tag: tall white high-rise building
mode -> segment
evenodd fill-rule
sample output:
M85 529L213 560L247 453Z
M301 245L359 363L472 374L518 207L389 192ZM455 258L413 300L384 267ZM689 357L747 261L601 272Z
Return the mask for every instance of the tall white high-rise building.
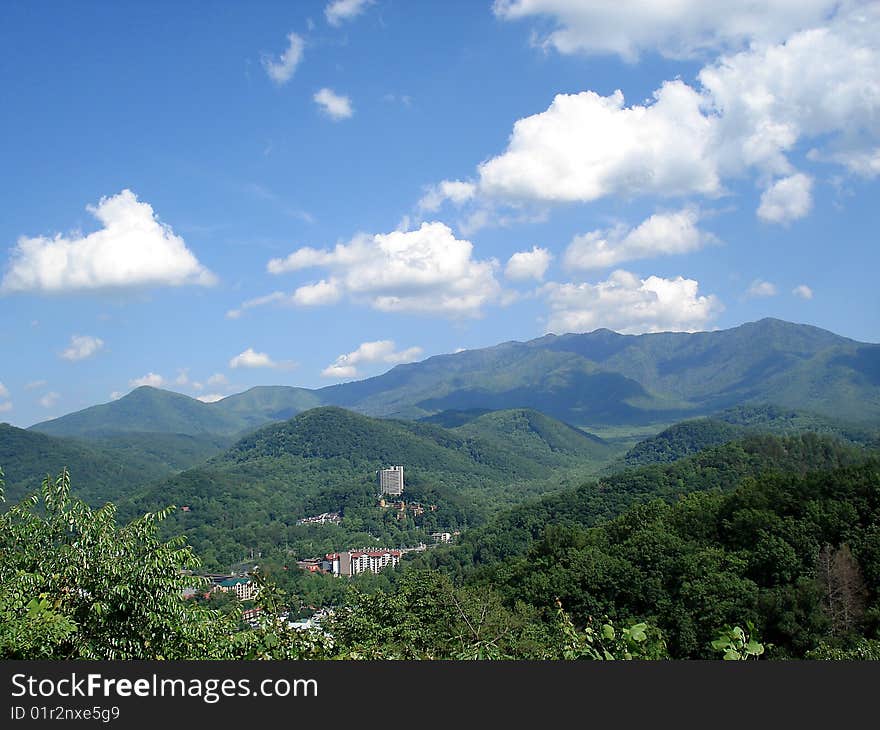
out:
M404 490L404 483L403 466L393 466L388 468L382 469L377 472L379 485L379 491L380 495L400 496Z

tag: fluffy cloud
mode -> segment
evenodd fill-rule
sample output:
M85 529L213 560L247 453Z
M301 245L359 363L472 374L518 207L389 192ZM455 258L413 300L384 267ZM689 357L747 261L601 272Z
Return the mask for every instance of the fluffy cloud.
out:
M60 398L60 394L56 392L49 392L42 396L39 400L39 404L44 408L52 408L57 402Z
M822 21L838 4L838 0L766 0L760 3L732 2L728 0L677 0L673 2L658 2L654 0L511 0L495 0L494 11L501 19L514 20L535 16L547 17L555 27L550 33L536 40L541 46L554 48L561 53L615 54L634 62L642 52L656 51L668 57L678 58L689 57L703 51L745 45L752 40L779 41L795 31Z
M99 230L86 236L19 238L0 288L3 292L29 291L58 292L123 287L159 285L176 286L188 284L210 285L216 282L216 277L201 265L179 236L175 235L170 227L158 221L149 203L139 201L134 193L127 189L115 196L102 198L96 207L87 208L104 226Z
M813 151L814 158L830 157L845 150L845 158L849 167L871 166L863 161L875 155L880 131L880 53L876 39L880 33L880 6L875 3L841 14L826 26L798 32L778 45L758 45L740 53L724 57L702 69L698 76L706 101L707 112L718 118L718 162L726 173L734 174L746 167L754 166L775 176L790 175L793 171L785 154L804 139L821 140L828 148Z
M395 364L414 361L422 354L422 348L415 346L402 351L396 351L394 340L381 340L362 343L355 351L341 355L330 365L321 372L322 377L335 378L352 378L358 374L357 365L375 363Z
M374 308L383 311L438 313L455 317L478 316L484 306L498 298L501 289L493 273L498 264L493 260L480 261L473 258L473 246L470 241L456 238L448 226L439 222L425 222L416 230L371 235L360 234L347 243L339 243L331 250L322 250L306 247L296 250L284 259L274 259L268 262L267 271L278 274L314 267L325 267L334 276L300 294L300 299L314 299L320 288L335 301L337 292L358 301L364 301Z
M66 360L75 361L86 359L96 354L99 350L103 348L104 342L99 338L91 336L72 335L70 345L61 353L61 357Z
M254 351L251 347L234 357L229 362L229 367L233 369L244 368L264 368L291 369L296 367L296 363L292 361L274 361L268 354ZM213 376L211 380L216 381L212 384L218 384L222 381L217 380L217 376Z
M767 204L763 211L787 221L808 208L807 178L796 171L789 157L793 150L818 145L807 153L810 159L845 165L852 172L869 177L880 174L880 53L876 39L880 34L880 3L847 2L820 27L804 25L811 17L820 22L829 3L794 3L812 8L807 19L777 30L794 31L781 43L758 37L744 51L728 53L703 67L692 86L680 80L667 81L644 103L627 105L620 90L606 96L591 91L557 95L546 110L515 122L506 150L478 166L472 196L478 216L500 205L588 202L609 196L717 196L725 193L724 182L753 174L760 180L777 180L767 196L798 186L799 203L781 211ZM525 0L495 5L505 17L541 7L581 8L590 18L600 4ZM616 3L615 8L646 29L653 27L627 3ZM654 11L674 15L695 2L653 3ZM442 182L423 198L428 207L441 205L445 199ZM726 17L713 3L704 3L715 14ZM757 3L742 12L762 14ZM774 4L781 13L788 4Z
M716 120L703 114L701 95L681 81L670 81L655 92L652 104L627 106L619 89L608 97L589 91L576 94L558 94L547 111L516 121L506 152L479 165L480 191L487 196L516 200L534 200L552 202L587 202L612 194L652 194L665 196L698 193L715 196L722 191L713 150Z
M753 298L758 298L771 297L777 295L777 289L774 284L760 279L756 279L752 283L746 293L747 296Z
M792 294L802 299L809 300L813 298L814 294L813 290L805 284L802 284L797 286L792 290Z
M8 412L13 409L13 405L11 401L6 401L4 402L0 402L0 413Z
M451 200L455 205L460 205L473 198L477 188L473 183L464 181L453 181L445 180L435 185L429 186L425 193L418 203L419 210L430 212L437 211L446 200Z
M775 223L784 223L804 217L809 213L812 205L812 179L806 175L799 173L776 181L763 192L757 214L764 221Z
M584 270L610 267L625 261L648 258L664 255L688 253L697 250L707 243L717 240L712 234L705 233L698 228L699 212L696 208L687 208L674 212L654 214L635 228L630 228L621 224L605 230L596 230L575 237L565 251L564 264L569 270Z
M129 381L129 387L136 388L142 386L149 386L159 388L165 384L165 379L160 375L151 372L146 375Z
M314 100L325 114L334 120L339 120L349 118L353 115L353 111L349 97L337 94L329 88L323 88L314 94Z
M229 367L233 369L242 368L254 368L265 367L272 368L277 367L277 363L272 360L268 354L257 352L249 347L245 351L234 357L229 361Z
M47 380L36 380L26 383L24 386L26 390L32 390L41 388L47 385ZM4 389L0 383L0 397L4 397Z
M705 326L723 307L714 295L700 296L698 281L681 277L670 279L653 276L643 279L625 270L617 270L610 275L609 279L595 284L549 283L542 288L550 309L547 324L548 331L558 333L590 331L602 327L630 334L666 331L695 331Z
M314 284L304 285L295 290L290 299L293 304L301 306L320 306L334 303L340 299L342 295L340 288L336 280L331 278L330 280L322 280Z
M292 78L303 56L304 42L302 37L292 32L287 35L288 46L278 60L263 56L262 63L270 79L278 85L284 84Z
M1 382L0 383L0 398L8 398L10 394L9 391L5 385Z
M225 396L221 394L205 394L207 395L198 396L197 399L198 400L205 403L213 403L218 401L224 398Z
M548 249L533 246L531 251L518 252L513 254L508 261L505 270L505 275L508 279L521 281L532 278L538 281L542 280L553 257Z
M325 16L329 24L333 26L338 26L344 21L348 21L353 19L365 11L367 7L373 4L375 0L334 0L325 7Z

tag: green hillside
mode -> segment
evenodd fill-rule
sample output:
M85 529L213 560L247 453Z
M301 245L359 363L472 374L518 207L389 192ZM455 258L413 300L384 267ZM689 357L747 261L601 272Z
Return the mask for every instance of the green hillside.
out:
M56 436L92 437L121 432L155 432L189 434L236 434L247 426L242 419L202 402L184 395L147 386L142 386L113 402L95 406L48 421L31 426L32 430Z
M608 456L602 444L559 423L553 443L567 448L554 453L535 432L530 448L479 434L480 429L464 434L429 424L371 418L335 407L323 407L307 411L287 421L265 427L242 438L228 450L202 466L177 475L122 505L124 512L134 514L171 503L190 508L169 519L169 532L184 531L209 563L227 565L254 549L264 551L287 545L303 551L323 549L325 543L310 542L315 530L294 525L298 518L326 511L344 510L345 516L342 531L325 530L321 535L332 535L356 547L376 538L395 544L424 537L426 532L442 528L450 530L481 523L494 511L553 488L557 468L563 476L595 472ZM376 508L375 470L393 464L405 465L405 500L437 505L438 509L415 519L398 520L395 515ZM533 417L550 431L549 418Z
M623 458L623 465L631 466L671 462L688 455L753 434L792 435L809 432L834 436L848 443L872 446L876 440L878 432L802 411L768 405L764 406L742 406L726 410L710 418L696 419L673 425L656 435L637 444Z
M245 428L254 428L273 421L287 420L301 412L322 405L321 399L311 390L286 386L258 386L241 393L229 396L209 405L212 409L235 418Z
M7 501L13 503L36 491L47 474L55 477L64 467L81 476L78 492L80 497L92 506L99 506L108 501L117 501L150 483L168 476L173 471L160 459L144 458L140 453L126 454L124 450L117 450L71 439L58 438L4 424L0 424L0 466L5 474Z
M96 433L84 444L97 446L119 458L135 463L150 465L156 470L162 470L166 473L181 471L204 462L228 448L234 441L233 437L213 434L184 434L130 431L104 434Z
M495 517L487 525L464 533L461 546L454 548L458 560L469 566L494 563L523 552L550 525L576 525L588 527L618 516L632 505L660 499L672 502L689 493L705 491L730 491L744 480L772 473L803 475L813 471L825 471L862 463L869 455L862 448L846 444L832 437L807 433L791 437L753 436L707 449L669 464L657 464L624 470L595 480L586 481L574 488L526 501Z
M579 520L564 524L550 523L518 556L491 566L471 584L490 586L501 593L508 604L519 603L545 612L558 599L580 625L599 615L622 621L647 618L664 632L672 655L679 658L718 658L710 644L722 626L754 624L755 635L768 644L773 658L802 657L825 641L845 645L877 634L880 603L880 539L876 529L880 515L880 462L876 458L859 464L796 472L766 473L760 480L741 478L728 493L693 494L670 505L659 501L632 506L615 519L587 530Z
M485 413L454 429L457 434L490 440L538 463L545 463L551 466L563 463L566 459L599 461L609 458L610 446L600 438L531 409L513 409Z

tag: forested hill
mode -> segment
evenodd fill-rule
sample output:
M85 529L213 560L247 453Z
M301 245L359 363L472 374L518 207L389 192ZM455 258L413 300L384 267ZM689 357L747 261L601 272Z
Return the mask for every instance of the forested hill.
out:
M569 449L552 452L538 432L522 433L519 440L509 443L498 437L498 426L485 438L477 429L465 434L424 423L375 419L330 406L308 410L285 422L269 425L244 437L225 452L197 468L183 472L122 504L123 513L133 515L170 504L189 507L168 520L169 532L185 532L206 560L228 565L250 548L265 550L296 542L303 532L294 525L297 519L322 512L344 510L344 525L392 540L402 539L396 530L403 523L380 513L376 506L375 471L380 468L398 464L405 466L406 500L438 505L420 524L429 527L451 529L482 523L490 513L546 490L543 481L553 477L557 469L579 474L595 472L610 456L611 449L585 435L571 434ZM547 420L544 425L550 431L569 432L570 427ZM581 439L588 446L579 452L574 448Z
M686 421L673 425L656 435L637 444L623 458L623 464L630 467L658 463L668 463L710 447L755 434L792 435L809 432L834 436L848 443L865 445L871 447L878 443L879 430L845 423L803 411L766 405L753 407L742 406L726 410L711 417Z
M7 503L12 504L37 491L46 475L54 477L65 467L84 476L80 497L94 507L108 501L114 501L151 482L166 476L172 471L158 463L137 458L128 459L113 451L67 439L56 438L0 423L0 465L5 475Z
M880 634L880 455L808 433L797 437L753 437L707 450L672 464L644 467L524 504L463 535L462 544L420 556L410 569L426 566L444 571L470 587L496 590L508 606L526 606L552 620L546 609L558 599L580 625L607 616L618 621L648 620L664 630L673 657L713 657L710 644L722 626L752 624L776 657L802 657L821 644L846 646Z
M243 430L247 424L235 415L184 395L147 386L141 386L124 396L112 402L95 406L32 426L32 430L56 436L73 436L89 438L122 432L157 432L189 434L234 434Z
M463 436L488 440L500 447L510 449L539 463L558 465L563 458L601 460L607 458L609 451L609 444L600 438L531 409L512 409L483 413L455 428L455 432Z
M589 481L574 489L562 491L523 503L491 520L488 524L465 533L461 545L450 551L456 563L473 566L493 564L526 551L549 525L575 525L587 527L618 516L632 505L658 499L673 501L688 493L702 491L730 491L746 479L774 473L801 475L815 471L825 471L861 463L868 457L864 449L845 444L834 438L809 433L791 437L754 436L708 449L670 464L659 464L623 470L595 481Z

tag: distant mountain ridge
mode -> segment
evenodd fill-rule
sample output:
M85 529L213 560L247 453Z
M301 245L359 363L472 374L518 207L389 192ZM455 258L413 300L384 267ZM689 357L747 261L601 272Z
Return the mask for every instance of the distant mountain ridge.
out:
M143 387L115 401L35 425L30 428L54 435L87 437L97 431L160 431L191 434L240 434L267 423L282 420L314 407L330 404L372 416L425 420L447 411L484 411L531 409L576 426L665 423L708 415L734 406L766 404L808 411L831 418L867 424L880 423L880 344L863 343L808 325L765 319L726 330L709 332L624 335L603 329L583 334L548 335L526 342L507 342L491 347L431 357L421 362L399 365L378 377L311 390L286 386L259 387L207 404L179 394Z

